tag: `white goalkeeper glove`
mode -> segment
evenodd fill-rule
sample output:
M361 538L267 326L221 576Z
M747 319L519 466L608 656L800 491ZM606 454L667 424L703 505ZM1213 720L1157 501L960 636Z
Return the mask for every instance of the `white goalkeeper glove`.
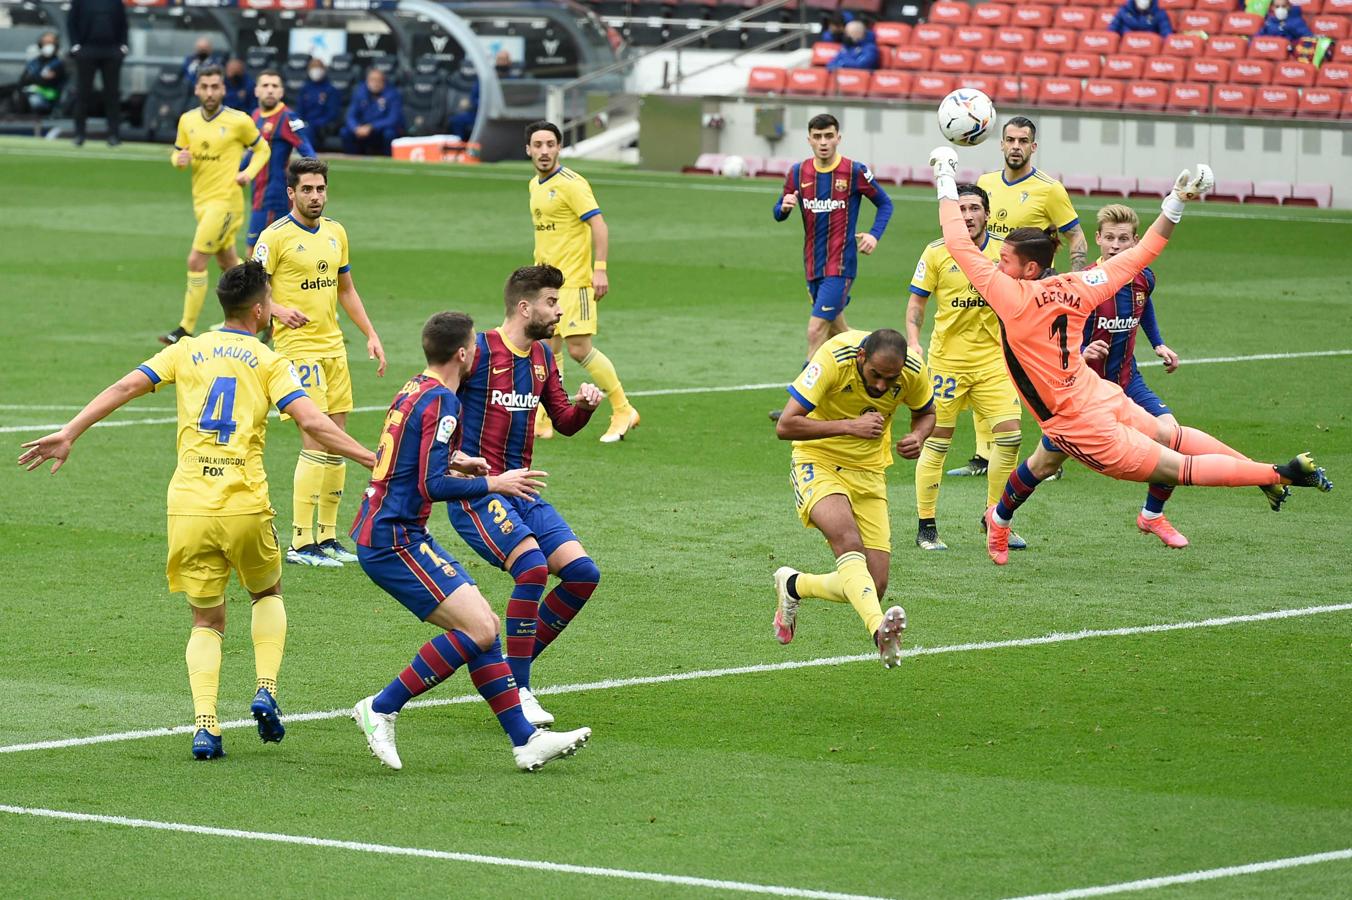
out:
M953 148L946 146L940 146L932 150L929 162L932 167L936 186L938 199L945 199L958 200L957 193L956 180L958 160L956 152Z
M1176 224L1181 220L1186 201L1199 199L1213 188L1215 183L1214 175L1209 166L1203 163L1198 163L1195 176L1189 169L1183 170L1177 178L1172 192L1164 198L1161 209L1164 215Z

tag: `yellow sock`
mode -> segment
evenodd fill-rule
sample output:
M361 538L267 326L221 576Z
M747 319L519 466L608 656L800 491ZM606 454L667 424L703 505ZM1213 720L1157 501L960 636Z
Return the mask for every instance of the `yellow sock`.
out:
M327 454L317 451L302 450L298 459L293 480L293 528L291 546L297 549L315 543L313 524L317 506L325 484Z
M918 519L935 518L937 502L946 456L951 444L949 439L931 437L924 442L915 470L915 484Z
M1017 466L1021 441L1021 432L999 432L994 436L993 455L989 457L987 476L988 483L987 504L988 508L1000 500L1009 477Z
M843 603L848 602L843 592L843 582L838 570L825 574L800 573L796 576L795 591L800 598L815 598L837 603Z
M286 613L281 595L269 595L255 602L252 608L251 634L254 647L257 688L265 688L275 697L277 693L277 680L284 651L287 626Z
M606 396L612 407L612 412L621 412L629 409L629 403L613 365L606 355L594 347L581 362L591 379Z
M195 333L197 321L202 309L205 300L207 289L207 271L194 272L190 270L187 274L187 281L183 304L183 315L179 326L189 333Z
M993 446L994 438L990 427L985 420L974 417L975 445L975 454L989 461L994 451Z
M872 576L869 572L864 554L860 552L847 552L837 558L837 570L841 578L843 594L862 619L871 638L876 633L883 619L883 614Z
M194 627L191 631L185 654L191 691L193 698L196 728L205 728L214 735L220 736L217 708L223 637L220 632L208 627Z
M318 502L316 542L320 544L337 537L337 520L339 508L344 492L346 468L344 457L324 454L325 461L323 483Z

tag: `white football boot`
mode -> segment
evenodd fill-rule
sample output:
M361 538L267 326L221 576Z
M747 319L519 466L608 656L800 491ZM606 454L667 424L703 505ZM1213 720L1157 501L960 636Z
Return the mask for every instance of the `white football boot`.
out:
M901 606L892 606L887 610L875 636L878 650L885 669L889 669L900 665L902 657L902 639L906 626L906 614Z
M584 727L573 731L559 732L537 730L525 745L513 748L513 752L518 769L529 772L536 771L550 761L571 755L583 746L591 736L591 729Z
M787 644L793 640L796 628L796 617L800 601L788 593L788 579L792 576L800 574L797 570L786 566L776 570L773 575L777 601L776 612L774 618L774 633L778 643Z
M372 754L385 765L395 770L399 770L403 767L395 743L395 722L399 713L380 714L372 709L373 695L362 700L353 708L351 716L358 724L363 731Z
M556 718L541 706L531 690L524 688L518 688L518 691L522 713L530 724L538 728L544 728L552 725Z

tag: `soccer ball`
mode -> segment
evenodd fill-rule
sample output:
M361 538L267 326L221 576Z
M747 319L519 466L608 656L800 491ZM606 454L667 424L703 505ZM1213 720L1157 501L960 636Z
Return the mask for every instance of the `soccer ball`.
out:
M953 91L942 100L938 109L938 120L940 129L945 138L956 145L974 146L983 142L996 118L996 112L992 102L986 94L976 89L963 87Z
M735 155L729 155L723 162L721 168L721 173L724 177L733 178L740 178L746 175L747 171L746 161L743 157Z

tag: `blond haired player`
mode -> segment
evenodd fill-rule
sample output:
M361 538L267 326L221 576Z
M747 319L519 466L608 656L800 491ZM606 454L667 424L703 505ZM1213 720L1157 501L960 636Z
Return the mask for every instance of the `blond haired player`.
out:
M287 166L288 194L293 206L289 214L261 232L253 256L268 271L276 304L275 348L294 364L303 385L323 411L343 430L353 405L351 378L337 311L339 304L366 337L368 357L378 361L377 376L383 376L386 364L382 345L351 279L347 233L340 223L322 215L327 201L327 162L300 156ZM286 561L296 564L333 568L357 559L337 539L337 516L345 486L346 468L342 457L328 453L302 431L302 448L295 471L293 486L293 530Z
M987 508L999 499L1007 478L1017 464L1021 438L1019 401L1002 360L999 320L956 263L940 238L927 246L917 264L907 305L907 343L921 353L921 329L928 300L935 302L934 324L927 361L933 380L937 422L917 461L915 477L918 522L916 544L923 550L947 550L947 546L938 535L936 508L945 459L960 411L970 408L978 423L994 433L994 450L987 471ZM959 207L972 241L987 258L998 260L1002 241L987 232L989 202L985 191L975 184L962 184L957 187Z
M827 574L808 574L783 566L773 574L778 602L774 618L775 636L783 645L793 640L800 600L808 596L851 605L860 616L887 669L899 664L906 612L898 605L883 611L879 602L887 589L891 547L885 470L893 463L891 429L894 412L903 405L911 410L910 431L895 445L906 459L916 459L935 424L930 375L921 357L909 351L906 339L894 329L881 329L875 332L847 331L824 342L788 390L790 397L775 425L778 438L794 441L790 473L798 514L805 527L820 529L836 559L836 570Z
M375 456L335 426L308 397L289 362L254 338L270 316L267 276L260 266L250 261L224 272L216 288L226 318L223 328L177 341L100 393L59 431L25 444L18 462L31 470L52 458L54 474L67 459L76 440L93 425L132 400L166 384L177 384L177 466L168 490L168 560L166 568L170 591L185 593L193 616L185 657L195 710L194 759L207 760L225 755L216 711L226 617L225 592L232 569L252 599L251 635L254 647L257 691L250 706L262 741L281 742L285 732L275 695L288 625L280 587L281 562L263 460L268 412L272 405L294 417L311 440L371 468Z
M207 261L214 255L222 272L240 263L235 248L235 237L244 219L245 207L241 188L268 164L272 152L248 114L224 106L225 88L222 70L217 66L205 66L198 70L194 92L201 105L180 115L171 163L177 168L190 168L194 214L197 224L187 262L187 282L180 325L158 338L167 346L193 334L207 293ZM242 172L239 166L246 150L254 150L251 162Z
M525 126L526 150L536 170L529 183L530 207L535 233L534 262L560 268L566 281L559 293L559 305L563 313L552 345L557 359L561 340L571 358L583 366L596 386L602 390L613 408L609 426L600 439L603 444L622 441L630 429L639 426L639 413L629 402L610 358L593 346L593 336L598 332L598 303L608 292L607 258L608 248L608 228L588 182L579 174L559 164L561 132L552 122L536 121ZM551 438L554 431L542 406L537 409L536 437Z

